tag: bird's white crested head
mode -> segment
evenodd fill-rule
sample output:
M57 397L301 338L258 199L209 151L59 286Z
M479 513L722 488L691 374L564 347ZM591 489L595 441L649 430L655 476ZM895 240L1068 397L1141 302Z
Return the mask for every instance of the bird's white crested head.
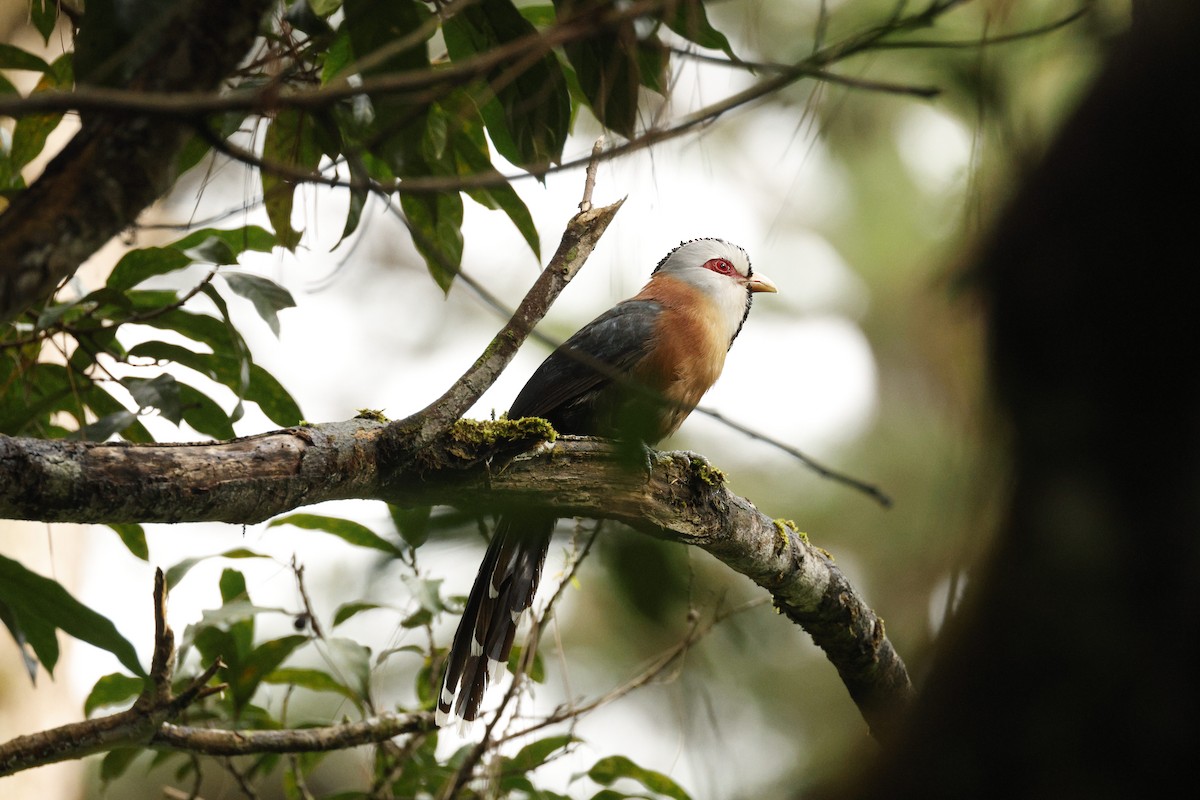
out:
M655 268L654 274L676 278L702 291L713 301L730 333L730 345L739 332L750 310L753 294L759 292L777 292L776 287L765 275L754 275L748 255L741 247L717 238L701 238L684 242L665 256Z

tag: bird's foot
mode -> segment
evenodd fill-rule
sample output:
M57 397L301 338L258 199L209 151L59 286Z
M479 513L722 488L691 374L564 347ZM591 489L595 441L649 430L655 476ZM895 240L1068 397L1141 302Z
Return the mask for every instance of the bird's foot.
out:
M693 451L684 450L677 453L687 459L690 468L691 474L708 484L719 485L725 481L724 473L716 467L704 456Z
M637 441L626 441L618 440L616 444L618 461L627 469L631 471L636 467L642 471L646 483L649 483L654 471L654 465L658 452L643 442Z

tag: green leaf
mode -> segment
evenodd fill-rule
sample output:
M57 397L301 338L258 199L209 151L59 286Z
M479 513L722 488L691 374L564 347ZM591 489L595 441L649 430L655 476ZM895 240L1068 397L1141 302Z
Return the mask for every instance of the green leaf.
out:
M10 169L14 174L43 152L48 136L59 124L63 116L60 111L42 114L31 114L20 118L13 129L9 155ZM69 88L69 56L63 56L56 60L54 65L46 65L46 70L32 92L38 93L60 89Z
M435 614L448 610L441 596L440 591L443 581L439 579L425 579L410 575L406 575L401 578L408 588L411 596L419 603L419 610L402 620L401 626L407 628L413 628L430 624Z
M604 758L596 762L587 773L591 779L607 787L622 777L633 779L655 793L679 800L690 800L689 795L676 783L664 774L642 768L624 756L617 755Z
M81 311L81 298L61 303L52 303L43 308L38 317L34 327L40 330L46 330L60 321L64 316L73 311L77 312Z
M336 693L353 701L357 706L362 699L353 690L338 681L329 674L320 670L301 668L279 668L264 677L263 682L275 685L287 685L303 687L312 691Z
M101 677L94 686L85 701L84 706L85 717L90 717L96 709L107 706L121 705L127 701L140 695L145 687L144 679L119 673L113 673Z
M533 683L545 683L545 668L541 653L534 651L533 660L526 674ZM520 645L513 645L507 664L509 672L515 674L519 668L523 657L524 647Z
M36 29L42 35L44 43L48 45L57 23L59 3L55 0L32 0L31 4L30 19Z
M157 326L182 333L213 348L214 353L200 353L183 346L157 341L143 342L129 350L129 358L149 358L159 362L173 362L194 370L242 395L243 399L255 402L267 417L280 426L296 425L303 416L293 397L267 371L256 364L249 364L248 383L243 384L242 361L238 358L228 355L228 346L221 343L228 340L227 329L213 318L183 312L177 315L172 312ZM208 430L203 431L218 438L228 438L234 434L220 435ZM184 419L192 424L185 399ZM188 397L186 389L181 389L181 397Z
M240 419L243 413L242 402L249 390L251 357L248 347L229 314L227 303L212 284L206 284L200 289L214 304L220 313L224 324L226 340L231 344L229 352L236 357L238 366L238 383L234 390L238 400L238 404L230 415L233 421ZM214 352L222 351L214 347Z
M635 137L641 76L637 52L637 35L632 20L627 20L614 29L602 30L584 39L567 43L563 46L568 60L574 68L581 88L595 116L605 127L631 139ZM587 14L589 5L579 0L554 0L560 19L576 18Z
M329 16L342 6L342 0L307 0L312 11L319 16L324 17Z
M190 385L179 383L180 401L184 421L199 433L217 440L235 439L236 433L228 416L216 402Z
M51 68L49 63L37 56L13 45L5 43L0 43L0 69L10 69L43 72L49 72ZM38 0L34 0L35 5Z
M134 413L122 409L106 414L95 421L69 434L66 438L70 440L101 442L108 440L111 436L120 433L128 428L138 419Z
M386 649L380 652L375 661L375 666L377 667L383 664L393 655L404 653L412 653L422 658L426 657L424 649L416 645L406 645L399 647Z
M107 523L109 527L117 533L128 550L135 556L144 561L148 561L148 549L144 529L140 524L132 523Z
M222 273L223 278L235 293L250 300L258 313L268 324L278 339L280 328L277 312L283 309L295 307L295 302L290 292L273 281L260 276L244 273Z
M731 59L737 60L726 37L714 28L708 20L704 4L701 0L679 0L664 6L662 17L670 29L679 35L705 48L724 51Z
M296 426L303 418L301 409L292 397L272 375L257 364L251 364L249 371L249 383L244 398L257 404L262 412L273 422L282 426Z
M550 27L555 24L557 20L555 10L552 4L547 3L539 5L524 5L518 8L519 12L524 17L538 29L542 29Z
M500 174L492 165L482 124L473 107L465 103L458 103L454 109L449 143L453 153L455 165L455 173L459 175L488 175L499 178ZM499 209L505 212L528 244L536 257L540 260L540 239L532 217L524 202L509 183L501 183L494 186L467 191L473 200L490 209Z
M362 524L347 519L311 514L294 514L289 516L275 519L270 522L268 528L283 525L290 525L307 530L320 530L331 534L355 546L378 550L393 556L403 555L402 551L393 544L379 536Z
M436 194L405 194L401 196L401 206L408 221L414 245L423 257L432 276L443 291L448 291L460 267L463 245L461 229L463 214L462 198L456 193L440 193Z
M32 683L36 684L38 659L35 652L31 652L32 649L23 630L17 621L13 611L0 599L0 622L8 629L16 644L21 656L23 664ZM53 629L49 633L53 639Z
M60 364L38 363L34 365L20 365L20 372L6 378L10 388L0 393L0 432L10 435L38 434L54 412L61 410L71 402L73 394L72 379L67 369ZM82 408L76 403L75 411L82 417ZM7 366L8 359L0 362Z
M369 648L351 639L340 637L331 637L326 640L327 653L339 674L354 677L354 684L351 688L364 698L369 697L370 689L371 665L370 659L371 653Z
M229 265L236 264L236 255L231 247L222 238L215 236L209 236L196 246L188 248L182 252L194 262L201 262L216 265Z
M232 658L226 656L227 668L224 672L224 679L232 683L237 681L236 675L242 671L244 661L250 654L253 646L256 618L257 614L270 610L254 606L249 595L244 575L238 570L227 567L221 573L218 583L223 605L217 610L204 612L202 624L212 630L218 623L227 624L227 646L232 645ZM240 709L250 698L251 694L240 693L233 697L235 708Z
M384 607L375 603L358 601L342 604L336 611L333 620L333 626L336 627L359 613Z
M99 385L92 385L83 392L83 399L87 405L98 417L102 419L111 415L116 415L115 423L119 426L128 420L120 416L123 412L132 416L117 399L113 397ZM125 441L146 443L155 441L147 429L134 417L125 427L118 429Z
M206 228L195 231L169 245L172 248L185 252L201 246L207 239L216 238L227 244L234 256L239 256L246 251L271 252L276 244L274 234L259 226L248 225L239 228L229 229L220 229Z
M106 285L110 289L123 290L129 289L148 278L169 273L189 266L193 263L191 258L175 248L167 247L147 247L128 252L120 259L107 280Z
M354 64L355 56L347 26L343 26L337 32L322 56L321 84L326 85L331 81L340 77Z
M495 91L493 100L486 102L481 111L497 151L512 163L528 167L537 172L539 166L560 161L571 120L570 98L565 77L556 57L548 53ZM443 24L443 34L451 60L458 61L491 51L536 32L534 26L507 0L488 0L462 9ZM490 83L503 75L508 79L515 61L526 59L519 55L499 65L488 77Z
M262 157L268 165L274 164L307 172L315 171L320 162L321 148L317 145L311 115L307 112L294 109L282 109L269 123L264 141ZM291 226L295 192L300 183L268 168L260 170L265 207L280 244L293 251L300 240L301 234Z
M397 530L408 545L414 548L421 546L428 539L432 506L425 506L410 509L388 504L388 511Z
M209 228L200 229L166 246L141 248L125 254L114 268L106 283L107 287L118 290L127 290L149 278L182 269L198 261L221 265L236 264L239 256L246 251L270 252L275 246L275 236L258 225L224 230Z
M20 632L19 641L27 643L32 650L37 662L40 662L52 677L53 668L57 663L60 652L57 636L57 628L53 625L35 617L28 617L16 620L16 630ZM36 668L31 675L31 679L36 678Z
M341 236L334 246L335 249L357 229L362 219L362 214L371 195L368 187L370 176L360 159L351 157L346 160L351 174L352 182L357 182L349 188L349 200L346 219Z
M115 655L123 666L140 676L145 675L132 644L121 635L110 620L80 603L57 582L29 571L19 563L0 554L0 601L7 605L28 636L33 623L62 630L70 635ZM48 664L37 646L33 646L47 671L52 673L57 657L57 647Z
M305 635L291 635L265 642L254 649L243 662L235 675L231 675L230 691L236 708L240 709L248 703L264 678L273 671L296 649L310 640Z
M568 746L582 740L570 734L562 734L548 737L531 743L522 748L517 754L510 759L506 759L502 767L502 772L506 778L511 773L523 774L541 766L556 752Z
M369 64L361 73L364 79L415 71L426 72L430 68L425 41L417 35L431 15L425 6L412 0L344 0L344 23L357 62ZM404 93L380 93L368 94L374 113L370 134L365 140L370 151L385 162L397 176L425 174L426 168L419 155L420 142L425 130L425 103L413 100ZM396 42L410 42L406 50L394 53ZM428 36L436 30L429 25Z
M662 41L653 37L638 40L636 55L639 69L641 84L647 88L665 97L669 94L670 87L669 83L670 51Z
M183 413L181 405L180 388L174 377L166 372L152 379L124 378L120 383L129 391L141 411L150 408L157 409L161 416L176 425L181 422Z
M291 617L291 611L282 607L262 606L254 603L245 596L244 583L235 583L229 597L217 608L202 610L200 625L210 627L226 626L231 629L242 622L249 621L262 614L278 614ZM240 572L227 568L222 574L222 582L231 576L241 576ZM243 652L249 652L248 643Z
M197 342L207 345L213 352L231 360L232 364L240 364L239 351L239 344L230 334L229 327L220 320L207 314L200 314L180 309L173 309L140 322L142 324L161 329L171 330ZM238 367L234 366L235 374Z
M105 754L101 762L100 775L102 782L106 784L118 778L125 773L133 762L141 753L145 752L144 748L136 747L123 747L111 750Z
M423 609L436 613L446 610L439 591L444 580L440 579L426 579L411 575L405 575L401 577L411 595Z
M165 576L165 581L168 591L178 585L186 574L197 564L211 558L226 558L233 559L256 558L269 558L268 556L243 548L236 548L219 554L207 556L195 557L182 560L167 570Z

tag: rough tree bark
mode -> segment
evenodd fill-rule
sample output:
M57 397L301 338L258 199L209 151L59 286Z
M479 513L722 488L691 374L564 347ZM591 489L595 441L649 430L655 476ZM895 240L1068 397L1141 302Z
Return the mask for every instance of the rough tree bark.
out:
M510 505L551 507L562 514L613 519L656 537L700 547L769 591L778 610L806 630L827 654L876 737L886 738L911 697L911 686L905 667L884 634L883 623L859 597L828 555L788 526L770 518L725 487L722 473L690 453L658 453L646 471L630 468L605 441L567 437L532 452L521 452L554 434L541 420L457 425L433 443L409 452L385 446L388 423L360 418L347 422L292 429L221 443L185 445L142 445L48 441L0 437L0 516L55 521L196 521L257 522L304 504L334 499L374 498L406 506L439 504L494 509Z

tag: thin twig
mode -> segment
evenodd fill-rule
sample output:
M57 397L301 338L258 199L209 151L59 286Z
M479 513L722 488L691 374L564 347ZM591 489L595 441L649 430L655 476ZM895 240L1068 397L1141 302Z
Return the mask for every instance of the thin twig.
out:
M880 42L874 49L972 49L995 45L1012 43L1041 36L1061 29L1077 21L1093 10L1092 4L1086 4L1066 16L1041 26L1011 33L968 40L911 40L895 42Z
M401 437L416 436L412 441L418 445L430 442L446 430L466 412L509 364L519 348L556 298L582 267L624 201L620 200L612 205L577 214L568 223L557 251L508 321L472 366L439 398L420 412L390 425L388 430Z
M325 636L311 602L304 583L304 566L298 563L295 555L293 554L291 565L296 581L298 590L305 610L305 620L316 638L325 641Z
M599 159L605 143L605 138L602 134L593 145L591 158L587 166L583 196L579 208L581 213L590 211L592 207L592 195L595 183Z
M561 706L548 716L524 728L508 733L497 742L499 744L526 736L545 727L582 716L596 709L609 704L655 681L684 654L715 629L718 624L733 616L764 605L768 602L768 598L762 597L724 611L718 611L708 623L702 625L698 619L690 619L688 630L680 641L656 657L639 673L621 685L598 697L579 705L568 703Z
M225 769L234 779L242 793L250 800L257 800L258 795L249 781L247 775L238 770L233 763L231 758L226 758L221 760L222 765Z
M275 730L229 730L178 725L170 723L163 724L149 742L149 746L182 750L206 755L235 756L274 753L326 752L386 741L398 736L435 730L432 715L421 713L403 714L384 712L368 719L322 727Z
M800 461L822 478L845 485L870 497L884 508L890 508L893 503L891 497L875 485L865 482L833 469L827 467L801 451L776 439L737 422L714 410L698 407L696 411L712 418L750 438L761 441L779 449Z

